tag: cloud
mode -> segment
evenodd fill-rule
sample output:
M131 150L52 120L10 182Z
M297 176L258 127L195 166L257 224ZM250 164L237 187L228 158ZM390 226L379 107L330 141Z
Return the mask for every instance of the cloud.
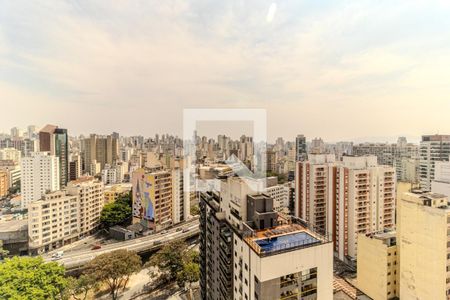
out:
M0 99L18 103L7 107L16 117L1 118L0 129L53 119L54 107L66 113L60 120L73 132L80 133L118 131L125 134L153 134L157 132L180 132L182 108L203 107L267 107L270 121L269 135L291 137L299 133L333 139L361 136L408 133L418 135L438 125L413 122L421 113L442 116L437 104L448 106L446 99L450 88L447 69L450 63L449 44L445 37L450 25L442 4L427 4L421 1L379 2L364 1L323 4L295 1L274 2L270 1L153 1L113 2L96 0L32 3L17 1L5 2L0 15ZM450 122L443 122L440 129L450 131ZM418 110L410 110L406 103L413 103ZM39 109L35 105L36 100L42 103Z

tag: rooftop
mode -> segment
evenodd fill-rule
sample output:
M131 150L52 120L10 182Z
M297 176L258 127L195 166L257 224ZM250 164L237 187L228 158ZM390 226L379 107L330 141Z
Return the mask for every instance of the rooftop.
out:
M4 221L0 221L0 232L9 232L22 231L27 230L28 226L28 221L27 219L23 219L21 220L14 220Z
M250 247L260 256L265 256L281 252L289 251L297 249L304 248L324 243L329 241L325 237L304 226L295 223L291 224L281 225L266 229L254 231L252 235L245 237L245 240Z

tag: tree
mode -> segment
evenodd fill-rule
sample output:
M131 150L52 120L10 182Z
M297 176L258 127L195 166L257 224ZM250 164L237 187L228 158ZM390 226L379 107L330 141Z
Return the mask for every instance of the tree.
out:
M184 259L183 259L186 254L187 246L185 242L181 241L174 241L166 245L153 256L147 264L147 266L152 266L157 267L160 271L165 273L169 281L175 280L177 278L177 274L183 270L183 265Z
M190 214L193 216L199 215L200 214L200 210L198 204L194 204L196 205L192 205L190 208Z
M9 251L4 249L3 248L3 243L0 239L0 259L2 259L6 257L9 253Z
M118 196L115 202L118 203L128 206L131 208L132 208L132 192L130 191L131 192L124 193Z
M176 280L178 285L183 288L186 282L191 286L191 283L198 281L200 273L199 266L199 254L192 250L188 250L187 244L182 241L176 241L166 245L152 257L147 265L158 267L164 277L169 281ZM152 272L148 275L153 276Z
M0 299L13 299L34 300L57 299L63 299L65 290L68 283L65 277L65 268L55 262L45 263L41 257L16 257L6 260L0 264Z
M131 207L120 202L119 203L113 202L114 203L109 203L104 206L102 210L100 219L102 224L108 228L113 226L127 223L130 219L132 215L132 211Z
M94 289L94 290L98 288L98 282L96 278L91 274L87 274L87 275L84 274L77 278L71 277L69 279L69 284L68 284L71 296L76 300L85 300L89 291Z
M18 181L17 181L8 189L8 193L11 195L13 195L19 193L20 193L21 183L19 179Z
M135 252L124 250L117 250L112 252L101 254L88 263L85 274L93 277L99 281L104 282L109 286L110 292L113 300L117 299L120 289L125 289L130 276L141 269L141 259Z

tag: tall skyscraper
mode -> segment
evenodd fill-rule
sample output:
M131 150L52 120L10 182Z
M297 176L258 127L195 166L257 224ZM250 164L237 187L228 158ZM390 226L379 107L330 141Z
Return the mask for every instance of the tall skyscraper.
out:
M310 161L302 162L297 162L296 195L297 199L295 213L320 231L330 233L333 237L334 247L341 260L350 262L357 256L357 235L361 233L368 233L394 227L395 223L394 215L395 209L395 171L393 167L387 166L378 166L376 156L356 157L344 156L342 163L334 163L332 156L326 155L312 156Z
M104 169L106 164L113 165L119 158L119 141L116 132L115 134L106 136L106 137L99 136L95 134L91 134L89 138L82 140L81 149L81 154L83 162L83 172L90 172L90 166L94 161L100 164L100 169Z
M434 180L435 164L436 161L448 161L450 154L450 135L426 135L422 136L422 140L420 144L420 184L422 189L429 191L431 190L431 182Z
M220 181L220 192L205 192L200 194L200 262L201 276L200 281L201 299L332 299L332 244L327 238L313 230L300 220L295 218L287 219L282 218L273 209L273 199L265 194L257 193L238 178L229 177Z
M296 161L305 161L307 158L307 152L306 139L304 135L297 135L296 140L296 145L295 150L296 148Z
M47 125L39 131L39 137L40 151L48 152L52 155L56 156L59 160L59 166L60 186L63 187L67 184L69 175L68 172L69 164L68 157L69 153L68 148L68 135L66 129L59 128L53 125Z
M28 157L24 157L21 162L21 208L26 209L29 203L40 199L46 192L59 190L60 186L59 179L59 159L55 156L51 155L47 152L35 152Z

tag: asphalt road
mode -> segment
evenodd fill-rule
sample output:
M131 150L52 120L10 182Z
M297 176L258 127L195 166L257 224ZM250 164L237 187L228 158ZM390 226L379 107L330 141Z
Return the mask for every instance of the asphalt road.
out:
M186 238L198 233L199 231L199 219L193 219L179 226L169 229L165 234L158 233L126 241L103 245L102 248L97 250L85 249L64 253L63 257L56 261L68 268L75 268L85 264L97 256L101 254L121 249L139 252L150 250L170 241L182 238ZM51 253L42 255L45 261L52 261ZM185 230L189 230L187 232L177 231L178 228L182 228ZM154 243L158 240L157 244Z

